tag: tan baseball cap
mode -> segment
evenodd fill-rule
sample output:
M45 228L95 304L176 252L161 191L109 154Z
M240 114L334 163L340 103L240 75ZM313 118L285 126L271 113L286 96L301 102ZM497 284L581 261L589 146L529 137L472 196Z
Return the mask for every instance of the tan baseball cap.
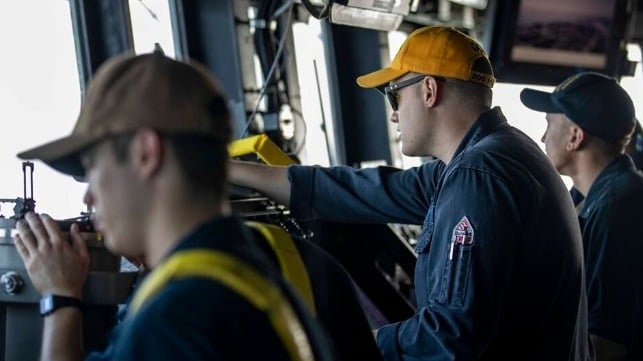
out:
M492 88L496 80L493 73L492 67L487 55L478 42L471 37L451 27L437 26L431 26L417 29L409 35L400 48L390 66L370 73L357 78L357 82L361 87L368 88L378 87L411 72L459 79L479 83Z
M80 162L79 152L107 138L135 131L146 126L165 134L190 134L208 137L226 144L232 139L232 127L226 97L214 77L204 66L194 62L187 63L174 60L164 55L162 51L157 50L152 53L140 55L124 54L108 59L97 71L90 83L76 123L70 135L22 152L17 155L20 159L38 159L61 172L82 178L85 172Z

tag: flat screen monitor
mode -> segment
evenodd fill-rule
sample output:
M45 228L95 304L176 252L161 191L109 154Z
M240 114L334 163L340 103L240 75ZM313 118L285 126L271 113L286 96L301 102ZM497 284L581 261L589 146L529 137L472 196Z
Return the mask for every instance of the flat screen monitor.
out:
M626 54L625 49L633 5L631 0L492 0L487 10L487 25L482 36L484 48L488 51L499 82L547 85L555 85L574 73L585 71L597 71L613 77L620 77L625 69Z

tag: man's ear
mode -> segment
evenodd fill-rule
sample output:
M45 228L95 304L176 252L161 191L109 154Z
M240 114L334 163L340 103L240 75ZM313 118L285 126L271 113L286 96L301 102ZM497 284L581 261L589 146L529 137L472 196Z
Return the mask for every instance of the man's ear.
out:
M585 138L586 139L584 130L579 127L573 124L570 128L566 148L569 152L570 151L580 150L584 143Z
M438 81L434 77L430 76L426 76L423 80L422 85L424 101L426 107L429 108L433 107L437 105L440 99L442 94L441 95L442 88L438 85Z
M149 178L155 174L160 170L164 155L163 140L160 134L156 131L148 128L145 128L138 131L137 132L132 143L131 156L132 154L132 161L138 173L145 178Z

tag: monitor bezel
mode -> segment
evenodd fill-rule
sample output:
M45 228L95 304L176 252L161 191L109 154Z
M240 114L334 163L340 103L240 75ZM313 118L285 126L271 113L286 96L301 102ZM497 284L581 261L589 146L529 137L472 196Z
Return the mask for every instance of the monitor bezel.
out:
M556 85L571 75L585 71L596 71L619 79L625 67L627 58L626 47L629 37L629 31L633 8L630 0L615 0L610 30L604 54L605 58L605 65L600 68L583 66L557 65L547 63L527 62L513 60L511 54L514 46L519 12L522 4L522 0L509 1L505 0L491 0L487 12L487 22L483 32L482 41L484 47L488 52L498 82L543 85Z

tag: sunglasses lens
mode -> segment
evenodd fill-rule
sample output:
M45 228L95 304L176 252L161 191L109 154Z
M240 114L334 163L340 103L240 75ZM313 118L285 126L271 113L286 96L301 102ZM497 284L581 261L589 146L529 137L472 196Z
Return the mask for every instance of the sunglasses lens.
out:
M396 111L398 110L398 106L396 94L394 92L390 91L387 90L386 93L387 98L393 110Z

